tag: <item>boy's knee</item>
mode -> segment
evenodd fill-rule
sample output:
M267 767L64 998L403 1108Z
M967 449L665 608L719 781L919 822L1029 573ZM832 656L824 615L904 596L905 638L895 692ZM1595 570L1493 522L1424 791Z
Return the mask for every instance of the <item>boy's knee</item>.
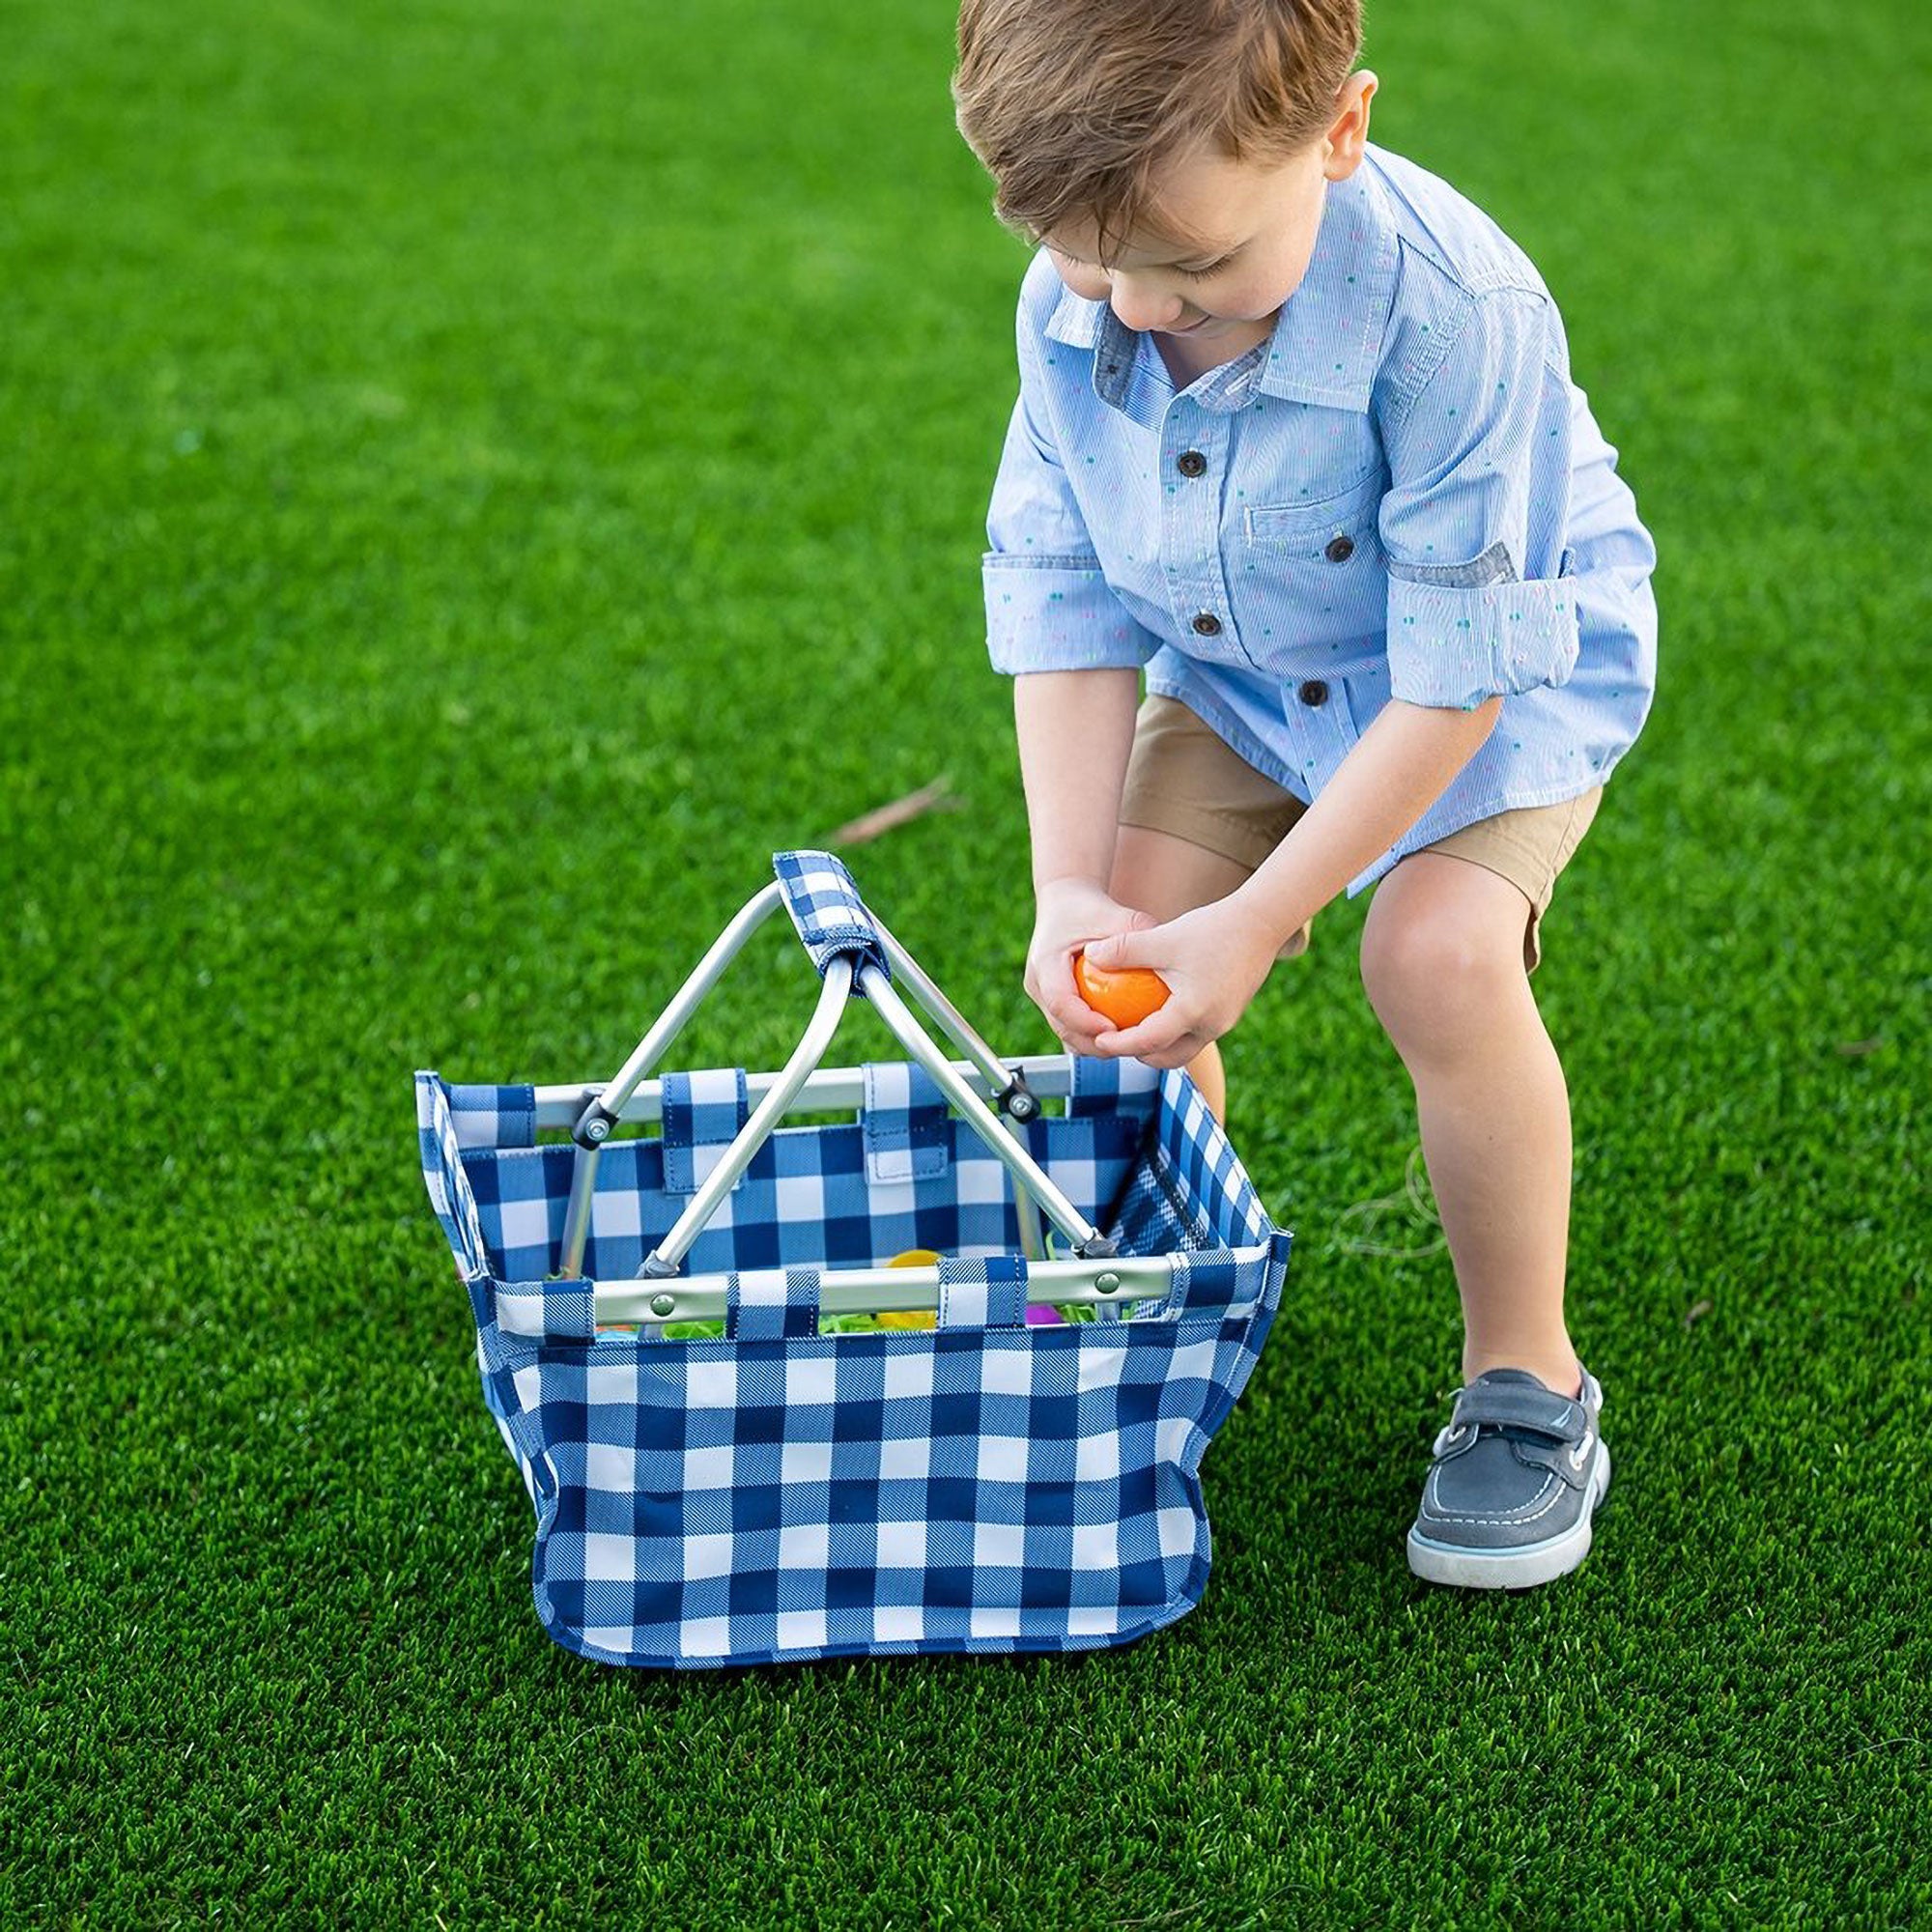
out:
M1439 904L1419 903L1371 919L1363 936L1360 963L1363 984L1373 1010L1400 1050L1450 1046L1476 1034L1503 1003L1519 996L1525 977L1520 952L1498 942L1497 936Z

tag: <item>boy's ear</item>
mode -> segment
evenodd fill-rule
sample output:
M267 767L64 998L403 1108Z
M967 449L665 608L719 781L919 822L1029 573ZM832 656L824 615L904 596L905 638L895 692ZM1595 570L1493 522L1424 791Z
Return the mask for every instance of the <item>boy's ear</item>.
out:
M1338 111L1324 137L1324 177L1330 181L1342 181L1351 175L1360 163L1368 136L1371 101L1379 85L1377 74L1364 69L1349 76L1338 96Z

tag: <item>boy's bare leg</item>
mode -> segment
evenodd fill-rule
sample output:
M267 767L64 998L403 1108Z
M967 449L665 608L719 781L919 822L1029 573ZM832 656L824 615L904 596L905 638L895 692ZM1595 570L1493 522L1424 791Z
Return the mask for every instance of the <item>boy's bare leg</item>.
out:
M1120 827L1110 894L1122 904L1148 912L1161 923L1229 895L1247 881L1250 869L1177 836L1133 826ZM1210 1044L1190 1064L1187 1070L1217 1120L1226 1120L1226 1080L1218 1046Z
M1528 985L1522 949L1530 904L1517 886L1471 861L1424 851L1401 863L1378 886L1363 936L1362 973L1372 1005L1402 1057L1414 1084L1425 1158L1458 1279L1465 1323L1463 1371L1465 1382L1497 1367L1524 1368L1562 1395L1576 1391L1579 1374L1563 1313L1571 1186L1571 1124L1565 1077Z

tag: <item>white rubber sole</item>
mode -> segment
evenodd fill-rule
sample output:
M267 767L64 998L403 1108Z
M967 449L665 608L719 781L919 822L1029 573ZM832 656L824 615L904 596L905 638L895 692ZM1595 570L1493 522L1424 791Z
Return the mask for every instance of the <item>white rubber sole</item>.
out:
M1532 1588L1563 1576L1581 1566L1592 1545L1594 1513L1607 1490L1611 1473L1608 1446L1602 1442L1589 1505L1571 1528L1543 1542L1507 1550L1480 1551L1435 1542L1411 1528L1407 1537L1407 1560L1411 1572L1425 1580L1460 1588L1518 1590Z

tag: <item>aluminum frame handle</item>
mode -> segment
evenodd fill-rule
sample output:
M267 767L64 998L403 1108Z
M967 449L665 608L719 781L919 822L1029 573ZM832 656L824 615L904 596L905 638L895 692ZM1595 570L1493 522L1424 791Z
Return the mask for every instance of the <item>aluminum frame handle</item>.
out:
M573 1128L574 1164L559 1254L560 1276L582 1274L602 1149L637 1088L646 1079L748 940L781 906L791 914L802 943L823 979L812 1019L784 1067L669 1231L638 1268L639 1279L669 1278L820 1065L855 990L870 1001L889 1028L1009 1172L1013 1182L1021 1246L1031 1261L1044 1258L1042 1211L1085 1259L1112 1257L1117 1248L1073 1205L1023 1145L1014 1123L1037 1117L1039 1105L1023 1080L972 1027L914 958L862 903L841 863L823 853L779 854L779 861L825 861L834 890L833 908L852 916L833 932L809 931L814 905L803 893L796 864L748 900L700 960L611 1083L585 1103ZM895 972L929 1016L994 1090L995 1113L933 1041L893 982Z
M575 1152L571 1185L559 1253L558 1273L566 1278L580 1276L588 1235L597 1170L603 1147L636 1089L646 1079L748 940L783 904L781 889L776 881L753 895L721 932L611 1081L584 1106L572 1130Z
M779 1078L691 1199L673 1226L636 1271L639 1279L659 1279L674 1275L689 1251L824 1058L850 998L854 979L850 960L839 957L828 966L813 1016Z

